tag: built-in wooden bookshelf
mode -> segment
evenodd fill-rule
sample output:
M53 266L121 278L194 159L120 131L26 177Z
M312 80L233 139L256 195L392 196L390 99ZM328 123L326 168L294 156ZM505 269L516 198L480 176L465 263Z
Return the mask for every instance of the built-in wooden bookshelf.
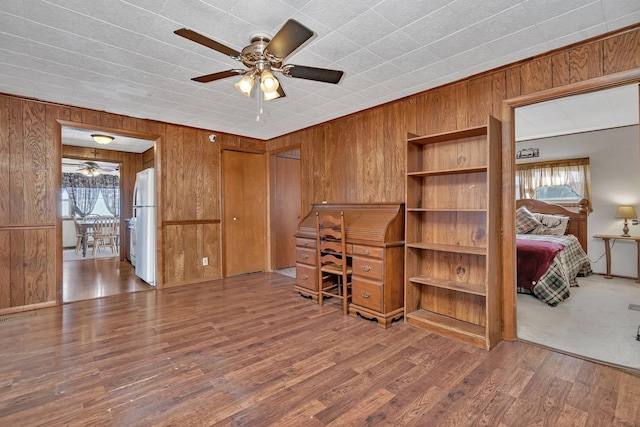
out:
M501 340L500 278L501 270L500 231L501 173L500 122L489 115L487 125L426 136L409 136L407 149L405 263L405 321L410 324L490 350Z

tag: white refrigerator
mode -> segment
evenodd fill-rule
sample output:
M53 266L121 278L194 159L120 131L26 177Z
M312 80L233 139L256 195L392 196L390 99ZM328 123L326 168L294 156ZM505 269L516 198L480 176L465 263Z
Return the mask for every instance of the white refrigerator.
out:
M149 168L137 173L134 189L133 204L133 218L135 234L135 271L136 275L146 282L155 286L156 262L156 217L155 194L155 173L154 168Z

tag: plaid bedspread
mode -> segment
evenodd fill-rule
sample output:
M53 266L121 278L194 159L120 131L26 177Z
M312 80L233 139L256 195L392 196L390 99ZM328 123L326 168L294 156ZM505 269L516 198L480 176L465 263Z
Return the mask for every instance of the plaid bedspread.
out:
M518 239L544 241L548 241L565 245L565 246L552 261L548 270L533 287L533 292L523 288L518 287L516 292L529 294L533 293L537 297L551 306L555 306L570 296L570 287L578 286L576 279L577 275L586 276L592 273L589 259L575 236L571 235L560 236L542 235L516 234Z

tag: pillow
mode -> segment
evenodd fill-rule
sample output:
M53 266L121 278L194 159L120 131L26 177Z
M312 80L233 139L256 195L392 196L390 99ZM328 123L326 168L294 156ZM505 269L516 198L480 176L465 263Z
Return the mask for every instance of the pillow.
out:
M557 215L534 213L533 215L540 224L530 232L530 234L553 235L565 235L569 221L569 217L561 215Z
M516 234L527 234L542 225L531 212L523 206L522 206L516 210L516 215L515 219L516 227Z

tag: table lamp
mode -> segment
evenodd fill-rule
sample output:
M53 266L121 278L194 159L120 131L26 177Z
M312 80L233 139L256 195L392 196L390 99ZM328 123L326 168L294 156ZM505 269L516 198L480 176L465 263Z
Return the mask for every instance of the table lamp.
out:
M631 219L637 219L637 215L633 206L618 206L616 216L618 218L624 218L624 224L622 237L630 237L629 233L628 220Z

